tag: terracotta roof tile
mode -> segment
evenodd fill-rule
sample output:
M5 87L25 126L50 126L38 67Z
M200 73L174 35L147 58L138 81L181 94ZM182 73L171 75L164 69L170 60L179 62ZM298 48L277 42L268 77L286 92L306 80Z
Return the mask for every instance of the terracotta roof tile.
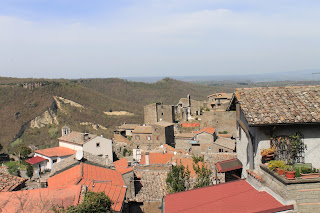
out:
M125 173L133 171L133 167L131 165L129 168L128 163L128 162L126 158L123 158L119 160L114 162L114 165L117 171L118 171L122 174L126 174Z
M215 129L211 127L208 127L204 128L199 131L194 132L195 134L199 134L205 132L210 134L214 134L215 133Z
M51 157L58 156L56 157L65 156L72 155L76 153L77 152L73 150L68 148L62 147L56 147L52 148L45 149L39 150L37 150L34 152L45 156Z
M283 205L269 194L264 191L259 192L244 180L240 180L222 184L176 193L165 195L165 213L182 212L186 213L191 212L203 212L203 213L215 211L216 212L239 212L239 209L242 213L261 212L275 212L293 209L293 205L289 205L287 206Z
M175 154L169 153L149 153L149 163L152 164L167 164L174 155ZM142 154L142 156L139 164L142 165L146 164L145 163L145 154Z
M39 163L43 161L47 161L45 160L49 161L47 159L37 156L35 157L33 157L26 160L24 161L32 165Z
M44 188L31 190L27 190L11 192L0 192L0 202L1 210L4 212L16 213L25 212L35 213L48 212L51 210L53 205L56 205L66 207L73 205L77 205L78 204L81 192L81 185L76 185L72 186L64 187L54 189L48 188Z
M113 210L120 211L122 207L122 205L126 191L126 187L124 181L120 172L113 170L101 167L88 164L82 164L82 166L80 165L75 166L48 179L48 188L55 188L61 186L82 184L87 185L89 190L92 190L92 185L94 181L94 192L104 192L114 203L112 206Z
M14 190L19 186L23 184L28 180L20 177L19 177L4 173L0 173L0 192L9 192Z
M235 96L240 104L241 109L244 114L249 125L285 124L304 123L320 123L320 86L291 86L289 87L271 87L257 88L235 89Z

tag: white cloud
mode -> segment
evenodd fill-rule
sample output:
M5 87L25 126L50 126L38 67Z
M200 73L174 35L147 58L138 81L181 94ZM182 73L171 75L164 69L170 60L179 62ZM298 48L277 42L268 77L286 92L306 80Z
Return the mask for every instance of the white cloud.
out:
M320 67L320 63L316 56L320 54L318 46L320 42L320 29L318 25L320 14L316 9L302 10L297 14L296 10L268 13L231 9L227 7L213 8L202 8L196 5L196 1L189 0L185 3L188 10L177 11L183 4L183 0L172 0L168 2L155 0L146 6L136 5L121 11L122 16L116 17L112 20L108 17L101 17L96 21L63 20L51 21L42 20L36 21L26 20L18 17L0 16L0 75L46 77L95 77L149 75L186 75L214 74L244 72L268 72L303 69L313 67ZM199 4L210 5L220 3L224 1L201 0ZM164 12L158 10L166 8Z

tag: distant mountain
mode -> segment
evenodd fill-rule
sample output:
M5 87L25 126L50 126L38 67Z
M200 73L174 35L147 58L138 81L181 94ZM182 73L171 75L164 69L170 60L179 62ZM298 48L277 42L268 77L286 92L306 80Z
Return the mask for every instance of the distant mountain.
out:
M320 69L315 69L311 70L296 71L280 72L269 73L255 74L248 74L226 75L200 76L169 76L170 78L182 81L189 82L196 82L219 81L243 81L262 82L285 81L305 81L320 80ZM164 77L158 76L160 77L133 77L123 78L132 81L138 81L150 83L155 82L163 78Z

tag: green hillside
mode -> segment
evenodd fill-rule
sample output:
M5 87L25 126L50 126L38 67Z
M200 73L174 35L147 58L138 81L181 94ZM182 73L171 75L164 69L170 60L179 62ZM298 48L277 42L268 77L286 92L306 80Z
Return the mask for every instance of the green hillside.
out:
M134 82L118 79L92 79L70 80L61 79L57 80L35 79L0 78L0 123L2 127L0 134L0 143L9 151L21 144L30 145L35 145L41 148L53 146L57 144L57 138L60 134L61 127L66 124L70 126L72 130L84 132L85 131L90 132L108 137L111 137L115 126L121 125L123 122L130 123L143 123L143 107L148 104L155 102L162 102L165 104L177 104L180 98L183 98L190 94L192 99L201 100L205 100L207 95L217 91L214 87L183 82L167 78L152 84L138 82ZM38 128L28 128L24 131L23 125L27 126L28 122L50 108L58 108L55 106L54 95L78 103L84 107L79 107L73 106L59 99L58 103L62 109L56 109L58 124L53 124ZM126 111L135 114L132 116L115 116L107 115L102 112ZM42 82L42 86L31 89L24 88L23 83ZM102 128L95 128L90 124L97 124L102 126ZM89 125L80 125L85 122Z

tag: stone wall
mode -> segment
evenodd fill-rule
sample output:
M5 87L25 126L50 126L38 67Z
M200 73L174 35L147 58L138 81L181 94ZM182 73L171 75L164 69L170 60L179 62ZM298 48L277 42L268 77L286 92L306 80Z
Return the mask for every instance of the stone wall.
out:
M152 103L154 104L150 104L146 106L144 106L144 122L145 124L149 124L156 123L157 121L157 103Z
M188 152L190 151L188 150L192 150L191 149L190 139L175 139L175 148L179 150L182 150Z
M265 167L261 164L261 171L262 183L255 185L259 188L266 187L266 191L272 195L281 202L286 205L290 204L294 204L295 210L302 213L307 212L319 212L320 206L320 178L314 179L298 179L290 181L286 180L284 176L275 175Z

